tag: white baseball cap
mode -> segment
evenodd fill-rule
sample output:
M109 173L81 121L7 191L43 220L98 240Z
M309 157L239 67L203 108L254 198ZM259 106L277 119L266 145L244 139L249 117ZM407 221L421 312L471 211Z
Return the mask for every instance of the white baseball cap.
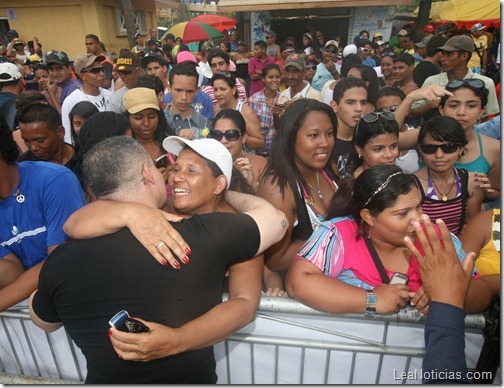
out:
M349 55L350 54L357 54L357 52L358 50L356 45L352 44L345 46L345 48L343 50L343 57L345 57Z
M17 66L9 62L3 62L5 63L0 63L0 83L19 80L22 76L20 72L19 71Z
M229 188L231 181L233 163L231 154L225 146L220 142L214 139L200 139L190 140L176 136L171 136L164 139L162 146L166 151L178 156L181 150L187 146L202 157L215 163L220 169L227 180L227 188Z

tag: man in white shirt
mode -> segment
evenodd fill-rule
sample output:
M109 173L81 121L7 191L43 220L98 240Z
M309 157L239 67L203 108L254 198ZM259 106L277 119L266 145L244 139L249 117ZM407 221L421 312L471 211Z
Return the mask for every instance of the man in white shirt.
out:
M72 145L71 134L71 126L69 114L75 104L82 101L88 101L95 105L101 112L109 110L109 100L112 93L107 90L102 88L105 78L103 66L101 62L106 58L102 55L96 56L90 53L86 53L79 56L75 59L74 64L75 71L81 80L82 84L81 88L77 89L66 98L62 106L62 120L65 131L65 142Z
M280 94L278 101L278 105L285 104L285 108L289 105L291 100L296 100L300 98L310 98L322 101L320 93L313 88L308 82L303 79L306 72L305 61L303 57L297 54L294 54L287 57L284 66L284 71L287 89Z

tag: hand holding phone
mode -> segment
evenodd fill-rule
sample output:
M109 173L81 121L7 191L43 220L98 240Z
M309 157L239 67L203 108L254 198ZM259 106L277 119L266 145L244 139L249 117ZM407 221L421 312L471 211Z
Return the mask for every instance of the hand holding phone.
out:
M126 310L121 310L110 319L109 324L111 327L123 332L138 333L148 332L150 329L146 325L139 321L133 318L131 318Z

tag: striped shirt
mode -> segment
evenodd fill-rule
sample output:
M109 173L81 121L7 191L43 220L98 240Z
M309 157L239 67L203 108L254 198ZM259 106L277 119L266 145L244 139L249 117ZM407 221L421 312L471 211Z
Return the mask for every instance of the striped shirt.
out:
M269 153L271 145L276 135L276 130L274 126L273 113L272 115L271 109L267 102L267 99L264 93L264 89L252 95L249 99L249 105L254 112L257 116L259 120L261 128L262 134L265 140L265 145L262 150ZM277 91L274 99L272 104L277 104L280 93Z

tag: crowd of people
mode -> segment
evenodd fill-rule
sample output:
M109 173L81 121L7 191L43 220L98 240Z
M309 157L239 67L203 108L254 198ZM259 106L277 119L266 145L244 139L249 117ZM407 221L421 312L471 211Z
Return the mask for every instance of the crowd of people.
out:
M233 29L222 42L201 41L195 55L180 39L168 33L161 42L154 27L145 45L142 33L135 34L135 46L109 54L97 35L86 34L82 53L71 62L63 50L44 51L37 37L25 43L14 29L7 33L10 43L0 53L0 287L0 312L30 297L31 318L46 331L54 330L63 325L88 359L88 383L216 383L212 346L253 320L261 292L273 297L288 295L315 309L329 312L362 313L364 317L394 313L407 304L428 315L432 302L446 302L447 291L433 291L433 281L424 282L423 275L436 279L422 260L449 256L452 267L473 251L476 268L469 277L468 259L455 281L462 281L454 306L469 313L484 311L500 291L500 136L499 87L500 45L497 32L491 33L479 22L466 32L449 23L436 28L429 24L416 34L409 23L385 40L383 34L361 31L352 44L344 45L341 38L315 29L277 43L278 35L272 30L253 44L253 54ZM151 329L140 335L107 328L108 319L124 308ZM229 300L222 302L222 290L229 292Z

